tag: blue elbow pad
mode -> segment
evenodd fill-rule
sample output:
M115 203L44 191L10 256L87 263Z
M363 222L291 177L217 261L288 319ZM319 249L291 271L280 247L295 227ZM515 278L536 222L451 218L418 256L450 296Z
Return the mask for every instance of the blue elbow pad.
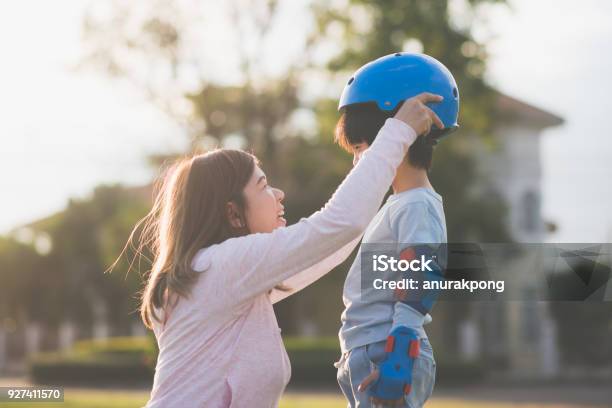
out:
M422 288L426 281L431 285L434 281L444 281L444 271L434 257L439 256L438 250L433 250L426 245L419 245L406 248L400 253L400 259L407 260L417 259L423 256L432 261L428 263L429 270L410 275L417 280L419 289L415 290L404 290L396 293L396 300L410 306L419 312L424 315L430 312L439 294L439 290L426 290Z
M414 363L419 354L419 336L416 330L403 326L399 326L391 332L387 339L385 348L386 356L379 366L379 377L369 390L372 397L388 400L397 400L403 398L405 394L409 394L412 386L412 375Z

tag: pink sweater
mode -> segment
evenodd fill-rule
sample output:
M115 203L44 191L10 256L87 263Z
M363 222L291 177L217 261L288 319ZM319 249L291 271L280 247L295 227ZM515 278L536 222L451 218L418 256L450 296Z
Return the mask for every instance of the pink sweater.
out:
M346 259L359 241L364 230L378 209L410 144L416 139L414 129L397 119L388 119L374 142L321 210L291 226L277 229L270 233L259 233L230 239L199 251L192 261L193 268L201 274L188 299L181 299L169 314L165 325L155 324L154 331L160 349L151 396L146 407L214 408L229 407L277 407L282 393L290 378L290 364L282 340L272 304L308 286ZM271 289L281 283L291 288L290 293Z

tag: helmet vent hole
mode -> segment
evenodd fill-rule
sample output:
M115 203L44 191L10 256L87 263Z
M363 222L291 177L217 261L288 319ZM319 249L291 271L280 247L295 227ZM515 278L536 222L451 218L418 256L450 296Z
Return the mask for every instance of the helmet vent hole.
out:
M348 81L347 85L349 85L354 81L354 77L351 77Z
M456 99L458 96L458 91L456 87L454 88L453 89L453 95Z
M402 54L398 52L399 53L395 53L394 56L397 57L401 56Z

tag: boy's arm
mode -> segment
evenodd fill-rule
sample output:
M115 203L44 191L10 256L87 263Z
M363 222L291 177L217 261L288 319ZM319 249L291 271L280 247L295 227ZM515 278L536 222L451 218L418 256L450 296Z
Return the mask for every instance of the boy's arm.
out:
M427 260L433 260L428 265L432 272L413 274L407 277L417 278L420 289L424 280L440 279L443 273L436 261L436 252L441 248L440 237L441 227L436 219L429 212L427 204L423 202L415 202L405 206L391 219L391 225L398 246L397 251L402 259L420 259L422 255ZM394 307L393 323L391 331L400 326L411 327L419 327L431 321L429 314L435 300L430 292L425 292L421 290L398 290L394 293L396 301Z
M217 245L204 249L193 258L193 269L205 272L213 261L221 272L214 277L221 298L230 298L233 304L238 304L268 291L304 270L308 270L359 238L376 212L395 175L398 166L417 136L413 128L400 120L389 118L380 130L378 136L356 166L352 169L333 195L321 210L291 226L276 229L269 233L255 233L229 239ZM315 277L320 277L324 268L316 271Z
M403 401L403 395L410 393L412 382L412 367L419 353L419 333L418 328L431 319L428 313L433 305L436 295L419 290L399 290L394 293L396 299L392 327L388 335L385 351L387 356L380 364L379 369L373 371L358 387L362 390L371 385L370 392L373 398L380 403L394 403ZM430 213L425 202L415 202L402 207L398 214L391 216L391 227L397 243L397 251L402 259L410 260L417 259L433 260L427 264L431 271L414 274L409 277L416 278L421 288L424 280L442 279L442 270L437 266L435 254L442 244L437 243L441 226Z

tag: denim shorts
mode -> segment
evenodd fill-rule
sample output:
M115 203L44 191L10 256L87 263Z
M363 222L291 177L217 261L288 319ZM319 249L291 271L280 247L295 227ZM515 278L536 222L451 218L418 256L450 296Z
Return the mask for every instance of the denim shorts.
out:
M367 408L374 407L370 399L370 393L366 390L361 392L356 389L362 381L375 369L385 356L385 340L355 348L343 354L338 362L334 364L337 369L337 378L340 388L347 399L349 408ZM412 379L413 383L410 393L405 396L405 407L412 408L418 408L423 407L425 403L432 394L435 382L436 365L431 345L428 338L420 338L420 353L414 364Z

